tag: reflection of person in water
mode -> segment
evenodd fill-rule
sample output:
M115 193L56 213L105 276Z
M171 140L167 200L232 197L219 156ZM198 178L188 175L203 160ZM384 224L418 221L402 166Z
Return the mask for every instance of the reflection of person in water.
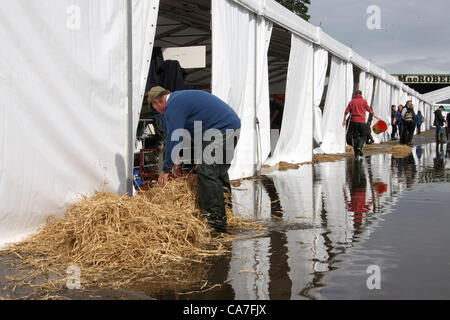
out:
M406 185L409 189L413 186L415 178L416 178L417 170L415 160L412 154L411 154L406 158L400 160L403 161L406 181Z
M422 151L422 146L417 146L416 149L416 154L419 160L421 159L423 150Z
M269 196L271 201L271 216L277 218L282 218L283 214L280 202L278 193L274 184L274 182L270 177L266 176L262 176L262 177L261 181Z
M443 150L443 146L441 143L440 145L436 145L436 156L433 160L434 164L434 168L436 172L439 172L444 171L445 167L445 156ZM448 145L447 147L447 152L448 150Z
M391 167L393 168L397 167L397 176L400 182L402 179L403 175L406 181L406 187L411 188L414 183L417 174L417 170L415 160L413 154L410 154L408 157L404 158L398 158L392 157L392 162Z
M370 212L373 205L373 198L370 203L366 204L366 197L367 181L364 169L363 163L357 162L348 162L349 167L348 168L350 189L351 193L351 199L348 198L345 192L344 193L346 204L347 210L354 213L353 218L354 223L355 221L355 226L359 227L363 221L364 215Z

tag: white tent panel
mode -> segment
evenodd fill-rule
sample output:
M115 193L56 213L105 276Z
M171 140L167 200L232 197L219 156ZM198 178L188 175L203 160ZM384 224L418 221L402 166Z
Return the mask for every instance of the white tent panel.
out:
M122 193L126 191L127 125L127 1L100 0L96 1L81 0L74 4L68 1L50 0L35 1L18 0L3 4L0 10L0 36L4 50L0 52L1 133L0 148L2 152L0 170L0 244L18 240L44 223L47 216L53 214L62 215L67 206L81 195L96 190L104 190ZM143 42L151 37L146 30L157 21L149 17L142 21L144 14L137 14L135 22L135 34L140 36L134 41L137 49L145 47ZM135 0L133 4L136 11L158 5L158 1L145 1ZM142 65L136 64L134 68L136 84L146 71ZM137 105L141 104L141 90L139 86L135 91Z
M259 155L259 164L262 164L268 157L271 151L270 136L270 107L269 84L268 61L268 53L273 26L272 22L258 15L257 22L257 29L256 50L257 54L256 69L256 116L258 120L259 145L258 149Z
M212 22L213 36L212 40L213 52L212 92L233 107L241 119L242 124L240 140L236 149L235 158L229 173L231 180L251 176L255 173L255 164L261 165L270 154L270 126L268 74L268 52L273 25L269 20L256 15L230 0L224 1L212 0ZM255 123L255 116L258 120L258 128ZM259 131L258 140L256 135Z
M159 10L159 0L132 0L133 26L133 33L132 37L133 43L133 113L133 127L132 131L133 135L133 141L135 140L139 119L147 82L147 77L149 72L153 49Z
M254 14L230 0L212 0L212 47L214 53L212 59L212 93L219 97L233 108L241 119L241 133L239 142L236 148L235 155L229 174L231 180L251 176L255 173L255 165L257 161L256 149L255 98L255 68L256 18Z
M326 74L328 66L328 52L324 49L318 46L314 48L314 100L314 139L319 145L322 141L322 110L320 109L320 105L322 98L324 90L326 78Z
M373 100L374 82L374 78L372 74L366 73L366 76L365 89L363 93L363 97L365 98L369 105L370 106L372 106Z
M346 98L345 96L346 106L351 101L353 97L354 81L353 68L353 64L351 63L346 63Z
M274 165L282 161L293 163L300 163L312 161L313 119L313 63L314 49L312 43L292 34L291 53L288 70L287 79L286 98L283 116L282 126L278 143L275 149L273 157L267 161L267 165Z
M126 78L115 72L116 68L126 70L125 35L122 18L126 15L124 4L112 3L102 10L104 3L85 3L71 9L66 2L44 1L37 3L27 1L13 1L0 11L0 31L3 47L9 48L0 52L2 62L1 105L3 111L2 138L2 177L0 184L2 222L0 226L1 243L14 240L39 226L48 214L62 214L64 207L79 194L103 187L103 181L109 181L107 188L116 191L120 183L119 175L125 175L126 141ZM89 21L89 15L93 12L98 15L97 21ZM90 51L101 53L91 58ZM93 42L83 41L87 38Z
M342 120L348 101L346 101L346 73L347 63L340 59L333 56L332 61L330 77L324 111L322 125L323 141L321 146L313 151L316 153L344 153L346 144L345 139L345 130L342 126Z

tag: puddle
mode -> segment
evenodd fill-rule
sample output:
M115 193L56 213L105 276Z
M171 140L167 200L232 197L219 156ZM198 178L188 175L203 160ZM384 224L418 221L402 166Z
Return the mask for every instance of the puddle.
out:
M233 241L230 255L214 259L208 267L207 282L176 291L169 289L155 289L150 286L111 292L92 293L96 297L111 297L127 299L155 298L160 299L251 299L450 299L450 253L447 246L450 242L448 200L450 193L450 151L447 145L438 147L433 143L414 147L411 156L398 160L390 154L369 155L359 162L350 159L329 163L302 166L296 170L273 172L257 180L246 181L234 189L234 210L241 214L266 221L268 230L262 237ZM370 289L373 273L368 273L374 265L379 271L379 289ZM66 293L71 298L85 298L82 292Z
M450 152L445 145L436 149L435 143L413 147L413 154L403 159L397 159L388 154L376 154L358 162L348 159L337 162L303 166L296 170L276 172L255 181L249 181L234 190L235 210L245 215L253 214L256 218L265 219L269 227L267 234L260 238L234 242L231 256L217 263L211 268L210 281L227 282L220 288L201 294L195 294L179 298L200 299L421 299L450 299L450 253L447 248L450 238L447 227L450 223L448 211L448 198L450 194ZM377 266L380 271L380 289L369 289L367 283L372 273L367 273L370 266ZM174 298L170 295L162 295L157 298Z

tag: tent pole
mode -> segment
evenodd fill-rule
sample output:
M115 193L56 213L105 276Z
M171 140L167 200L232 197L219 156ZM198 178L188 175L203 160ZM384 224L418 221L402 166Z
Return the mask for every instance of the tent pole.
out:
M133 135L133 66L133 62L132 31L132 27L133 23L132 18L132 0L127 0L127 70L127 86L127 98L128 96L127 111L128 118L127 125L127 163L126 182L127 190L128 195L133 196L133 177L134 155L134 151L133 144L134 146Z

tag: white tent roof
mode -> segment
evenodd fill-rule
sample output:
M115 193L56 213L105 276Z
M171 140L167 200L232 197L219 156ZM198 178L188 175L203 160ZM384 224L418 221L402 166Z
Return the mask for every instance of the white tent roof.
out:
M437 103L450 99L450 86L448 86L431 92L426 94L424 94L425 99L434 103Z

